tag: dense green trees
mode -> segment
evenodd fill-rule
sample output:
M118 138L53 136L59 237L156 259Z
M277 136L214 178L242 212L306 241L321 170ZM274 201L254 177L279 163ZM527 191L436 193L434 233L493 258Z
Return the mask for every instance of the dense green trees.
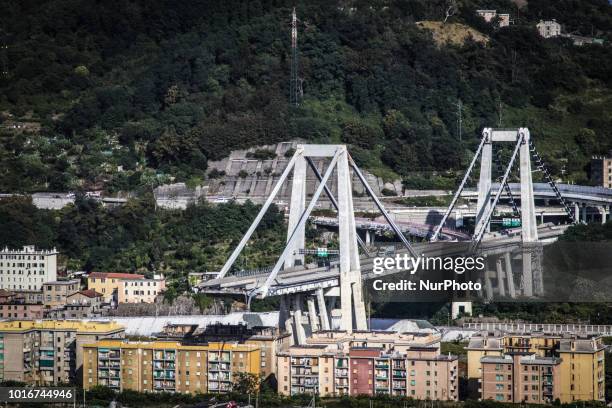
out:
M254 219L259 207L249 203L239 205L232 203L213 206L202 204L191 206L186 211L172 211L156 210L152 196L146 195L130 201L125 206L105 209L98 203L78 196L75 204L58 211L37 210L27 198L14 198L0 201L0 246L19 247L30 243L45 248L56 246L67 260L69 268L104 271L164 271L184 278L187 271L218 270L249 225L244 221ZM250 268L270 265L273 257L279 255L285 232L282 215L275 206L268 212L257 231L256 235L236 264L237 268Z
M0 135L0 191L64 190L101 185L111 191L132 189L144 184L163 182L169 175L185 180L203 174L208 160L220 159L232 149L300 137L319 142L345 142L351 144L355 160L381 175L394 176L388 170L411 179L462 167L481 127L497 123L501 105L503 126L529 125L552 167L559 170L569 151L578 148L568 178L578 182L585 177L585 166L591 154L612 148L610 100L612 49L609 45L574 47L566 39L541 40L533 27L540 18L558 18L568 31L610 38L612 14L605 0L570 1L534 0L520 10L509 0L459 0L459 12L448 21L465 23L491 37L488 46L471 41L461 46L437 46L428 32L416 27L414 21L443 19L443 0L310 1L298 3L301 74L305 100L297 110L288 108L289 30L290 2L285 0L233 1L195 0L178 4L161 0L114 3L77 0L50 0L42 1L0 2L1 39L8 47L1 56L9 73L0 79L0 106L4 112L42 122L43 131L23 138L8 131ZM474 15L475 9L484 7L512 13L515 26L497 30ZM457 100L463 101L464 139L459 143L456 127ZM583 128L596 134L597 146L584 144L577 138Z

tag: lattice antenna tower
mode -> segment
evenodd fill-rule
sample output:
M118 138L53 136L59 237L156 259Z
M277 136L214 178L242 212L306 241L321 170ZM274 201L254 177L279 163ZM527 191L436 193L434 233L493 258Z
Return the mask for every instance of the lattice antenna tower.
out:
M290 102L291 106L298 107L301 100L302 91L301 80L298 75L299 70L298 49L297 16L295 6L292 12L291 35L291 68L290 91Z

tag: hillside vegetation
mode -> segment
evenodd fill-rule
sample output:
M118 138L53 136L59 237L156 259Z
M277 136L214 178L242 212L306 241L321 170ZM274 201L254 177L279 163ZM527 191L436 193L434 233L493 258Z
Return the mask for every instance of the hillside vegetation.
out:
M400 174L409 187L452 187L475 147L480 129L485 126L528 126L554 173L574 182L585 182L589 156L612 149L611 46L612 11L606 0L531 0L519 13L516 4L508 0L457 0L458 9L445 26L433 32L416 26L418 21L443 21L446 0L299 1L277 0L108 1L66 0L0 1L1 57L4 74L0 81L0 110L4 127L0 134L0 191L71 190L101 188L113 192L147 188L171 180L202 181L208 161L222 158L233 149L297 138L323 143L349 143L353 157L363 166L390 179ZM305 95L299 109L288 106L291 7L296 3L299 19L300 71ZM557 18L568 32L600 36L608 41L602 45L575 47L565 38L542 40L534 28L541 18ZM490 40L486 43L467 39L438 46L436 33L464 25L478 39L477 33ZM501 30L474 15L480 7L511 13L515 24ZM463 139L459 140L456 124L458 100L463 104ZM10 128L15 121L27 122L28 131Z

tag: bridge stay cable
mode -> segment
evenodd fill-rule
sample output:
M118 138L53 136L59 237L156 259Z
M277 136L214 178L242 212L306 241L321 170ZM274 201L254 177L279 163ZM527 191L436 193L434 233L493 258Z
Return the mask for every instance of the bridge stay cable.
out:
M394 232L401 241L408 251L412 257L416 258L418 257L412 246L401 230L393 220L381 202L371 188L363 175L350 155L349 156L349 163L352 168L368 194L373 200L375 204L386 220Z
M295 226L291 232L287 241L284 249L266 280L262 286L253 290L249 295L249 299L258 294L262 296L262 298L267 296L270 287L278 274L284 263L286 258L293 249L293 245L298 235L298 231L302 229L315 206L323 190L335 167L341 153L341 150L337 150L333 157L325 174L321 182L317 188L307 208L302 213L297 224Z
M490 205L480 221L475 227L474 235L472 241L471 250L475 251L481 241L483 236L487 229L487 226L491 218L497 204L504 189L504 185L507 181L515 161L518 155L521 146L524 142L524 136L519 132L516 145L501 182L491 205Z
M436 228L434 233L430 239L431 243L437 241L445 223L452 212L460 196L463 191L473 169L482 151L484 145L487 139L487 135L483 135L482 139L468 168L450 204L440 222Z
M257 216L243 237L226 262L217 276L217 279L224 278L229 271L244 248L267 211L279 192L284 182L293 168L297 160L298 154L294 154L279 179L268 198L260 210Z
M537 151L532 141L530 139L529 147L538 169L542 171L547 182L553 191L573 224L577 224L577 215L574 214L563 197L551 175L543 160Z
M322 183L323 177L310 157L305 157L306 161L319 181ZM338 203L331 191L325 183L324 185L324 191L332 204L336 211L339 211ZM356 237L359 245L365 253L367 257L372 257L361 237L357 233Z
M513 213L516 215L520 216L520 211L517 205L515 200L508 182L506 180L506 183L504 183L504 189L509 199L511 205L513 209ZM501 161L501 149L498 149L495 156L496 163L497 163L499 168L502 168Z

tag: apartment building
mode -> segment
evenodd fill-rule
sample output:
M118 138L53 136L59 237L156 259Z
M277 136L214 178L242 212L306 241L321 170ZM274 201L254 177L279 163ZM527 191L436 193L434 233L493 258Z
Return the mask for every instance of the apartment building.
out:
M231 391L236 373L241 372L258 375L260 368L260 351L255 345L231 343L185 344L174 341L131 342L116 340L104 340L95 343L84 345L83 386L88 389L96 385L103 385L115 390L131 390L143 392L217 393L225 393Z
M287 350L277 354L278 385L279 393L289 395L306 393L324 396L385 394L396 396L407 396L417 399L458 400L458 357L440 354L440 336L436 334L420 334L380 332L360 332L350 333L333 331L321 331L314 334L305 345L291 347Z
M124 328L113 322L96 322L53 320L14 320L0 322L0 376L2 381L12 380L34 385L45 386L56 385L60 383L69 383L81 378L80 373L82 365L82 345L104 338L124 337Z
M612 188L612 152L607 156L596 156L592 157L591 162L591 171L590 176L591 182L595 185L604 187L608 188Z
M102 308L103 296L95 291L89 289L76 292L66 297L66 301L65 305L52 309L45 310L45 317L55 319L82 319L90 317L98 316L101 314Z
M124 273L91 272L87 278L87 288L95 291L103 295L105 302L118 301L118 295L122 280L139 280L144 279L144 275Z
M560 398L561 402L568 402L580 400L587 401L595 400L600 401L605 401L605 347L602 336L596 336L582 337L574 336L569 338L563 338L559 340L557 352L562 361L560 365L561 371Z
M254 325L249 326L245 323L232 324L214 323L201 328L196 324L167 324L162 331L153 335L158 339L180 341L185 344L227 343L254 344L260 351L260 372L264 379L276 374L276 355L278 351L286 350L291 344L291 334L279 334L277 327Z
M63 306L66 302L67 297L79 291L80 289L80 280L58 280L56 281L46 282L43 286L43 301L45 308L49 309Z
M482 332L472 337L467 348L468 356L468 384L471 391L482 393L481 383L483 372L482 362L485 357L502 357L519 353L526 353L545 358L555 357L559 359L559 366L558 375L559 379L558 398L564 403L580 400L604 400L605 380L604 347L601 335L557 335L542 333L513 333L497 331L499 332Z
M560 373L560 367L561 359L554 357L538 357L535 353L523 352L511 352L502 356L485 356L480 359L482 369L481 380L481 391L482 399L489 399L501 402L540 404L549 404L560 397L561 390Z
M15 250L7 248L0 250L0 288L15 291L41 291L44 283L57 280L57 257L58 253L56 249L48 250L38 250L33 246L25 246L20 250Z
M0 304L0 318L5 319L43 319L43 304L33 304L17 302L14 301L10 303Z
M134 279L120 279L118 289L118 303L154 303L157 296L164 292L166 288L166 281L163 275L154 275L153 279L138 278Z

